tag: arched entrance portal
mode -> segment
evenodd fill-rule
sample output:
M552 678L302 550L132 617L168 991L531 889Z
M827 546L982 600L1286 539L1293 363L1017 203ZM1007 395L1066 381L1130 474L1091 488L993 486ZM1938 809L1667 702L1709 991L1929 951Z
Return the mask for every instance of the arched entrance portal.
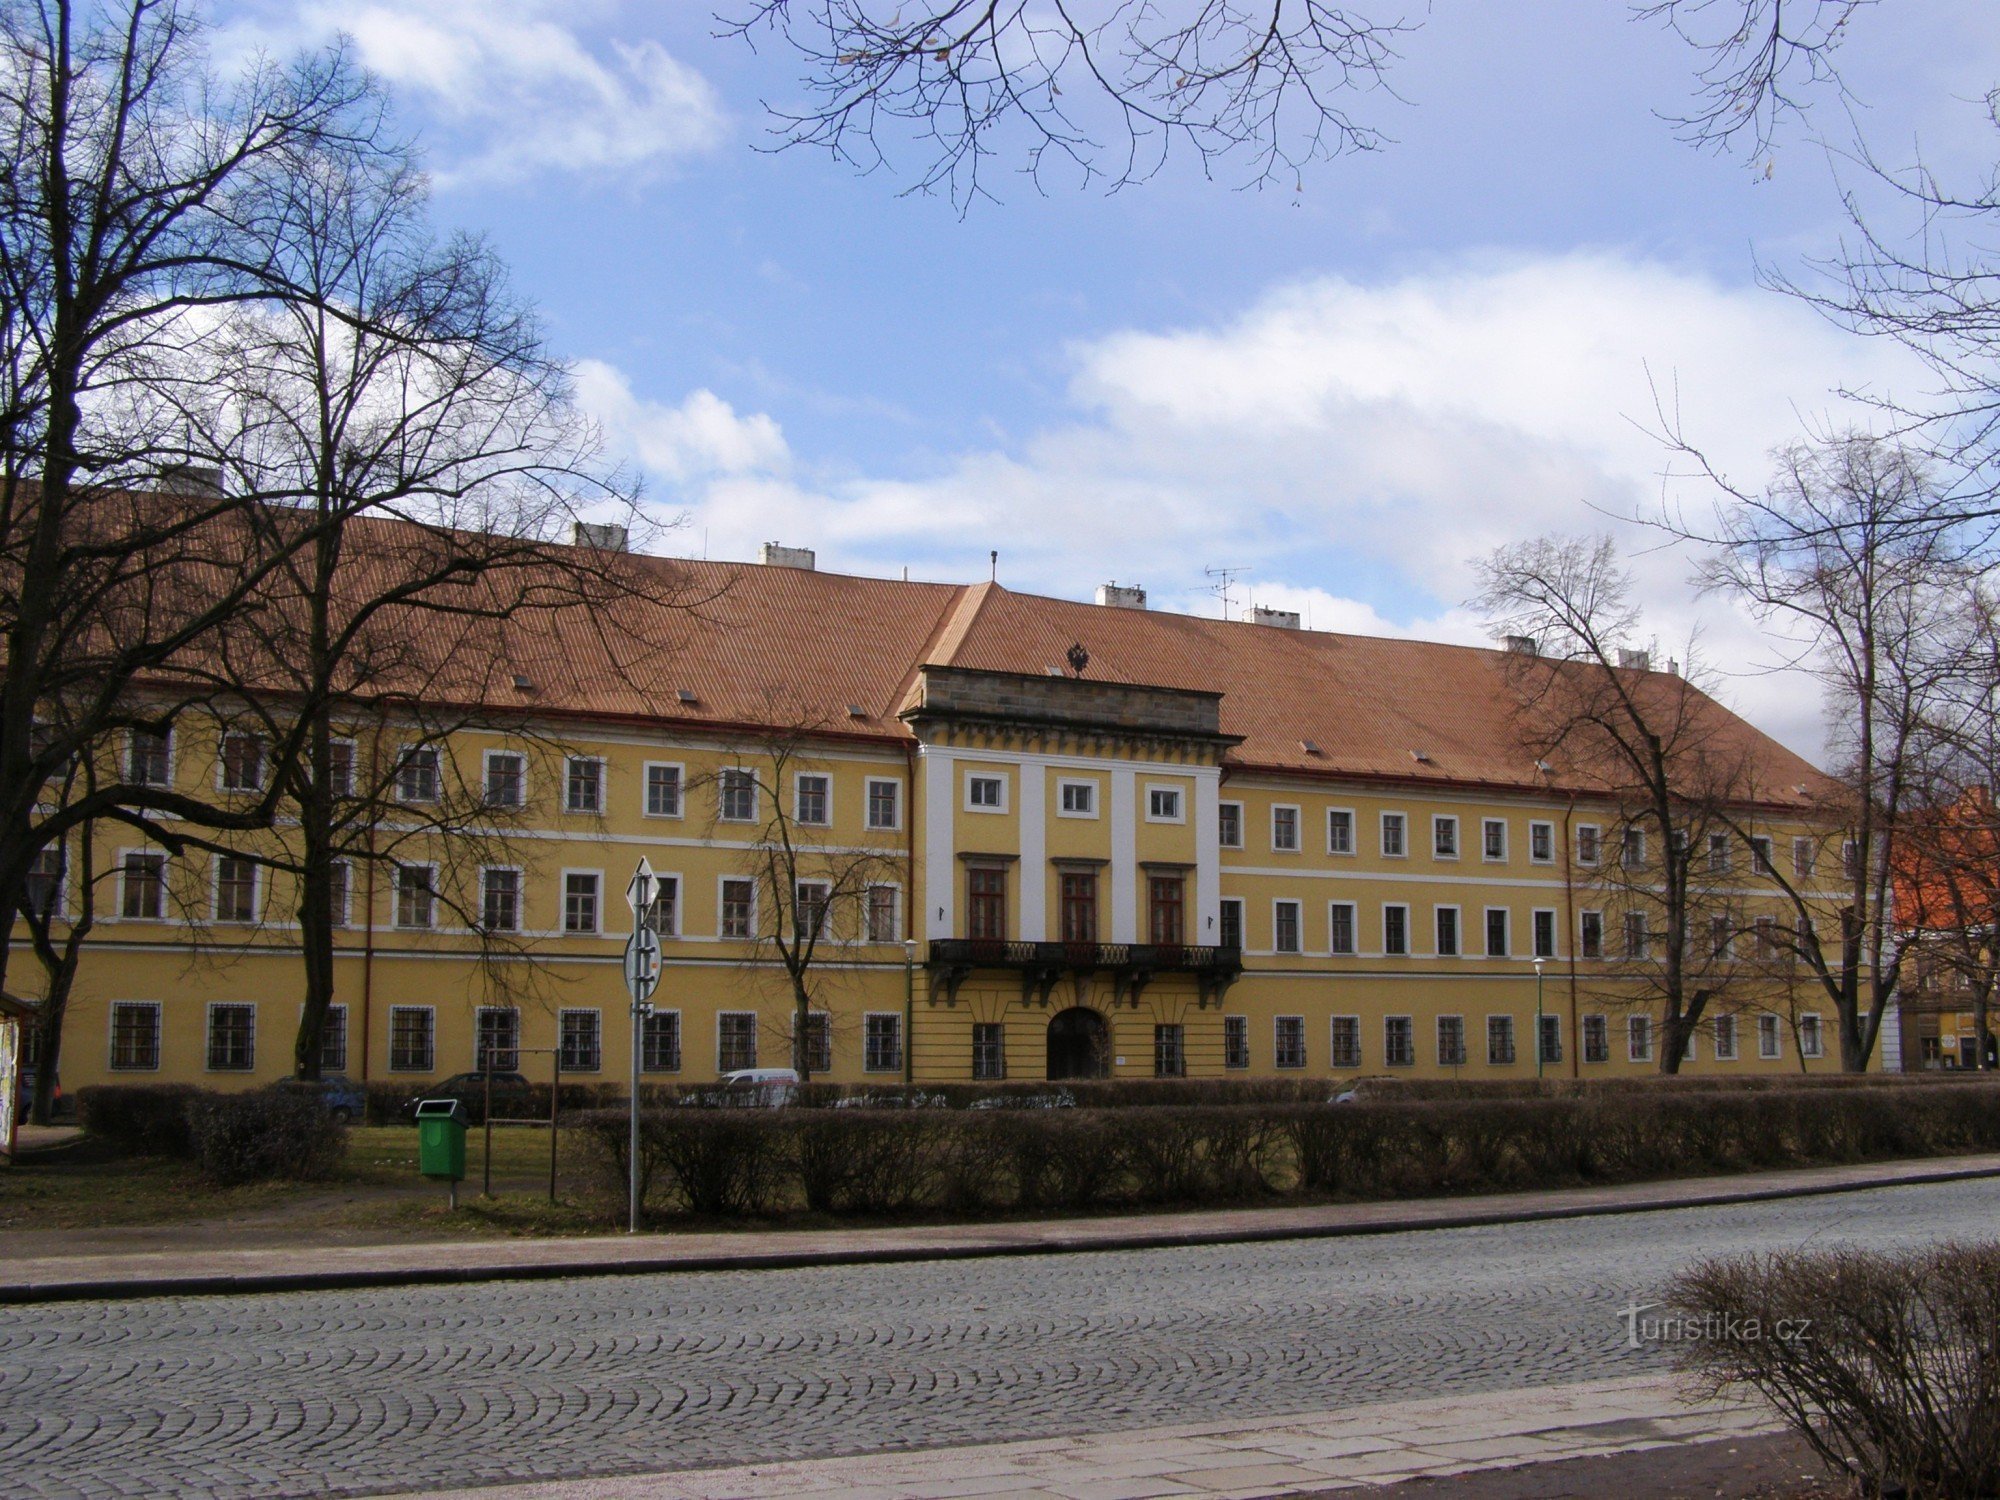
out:
M1050 1080L1093 1079L1109 1077L1110 1041L1109 1029L1102 1015L1092 1008L1079 1006L1059 1011L1049 1022L1047 1033L1047 1075Z

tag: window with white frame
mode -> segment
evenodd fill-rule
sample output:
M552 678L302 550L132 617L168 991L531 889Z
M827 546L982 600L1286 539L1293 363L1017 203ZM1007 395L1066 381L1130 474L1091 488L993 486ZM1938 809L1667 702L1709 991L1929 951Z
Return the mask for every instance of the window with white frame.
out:
M684 767L680 764L651 762L645 765L645 815L650 817L677 818L683 816Z
M1554 862L1554 823L1536 820L1529 823L1530 841L1530 861L1539 864L1550 864Z
M1407 820L1405 814L1398 812L1383 812L1380 818L1380 852L1383 857L1400 858L1407 856Z
M141 729L129 731L126 762L126 779L135 786L160 787L170 785L172 778L171 753L171 733L157 733Z
M396 865L393 880L395 926L407 929L431 929L435 921L435 870L430 864L411 864Z
M1850 880L1856 878L1860 872L1860 844L1854 840L1844 840L1841 849L1841 859L1843 876Z
M598 1072L602 1064L602 1013L596 1008L563 1008L560 1013L560 1059L563 1072Z
M1390 956L1407 956L1410 950L1409 941L1409 909L1407 905L1396 903L1383 905L1383 952Z
M344 1073L348 1064L348 1010L345 1004L336 1003L328 1006L323 1015L321 1032L320 1065L323 1073Z
M263 790L265 779L266 745L260 736L246 732L229 731L222 734L218 762L220 789L226 791L255 792Z
M823 881L800 881L795 883L795 901L796 935L802 939L818 939L828 936L831 890L830 884Z
M1538 1017L1540 1055L1541 1061L1547 1065L1562 1062L1561 1016L1544 1013Z
M208 1027L206 1065L209 1072L247 1072L255 1069L256 1006L252 1003L214 1002L207 1007Z
M758 809L758 788L754 772L748 768L723 768L718 775L718 816L720 820L732 822L756 822Z
M719 1072L726 1073L758 1067L758 1018L754 1012L724 1011L717 1015L717 1067Z
M511 867L488 867L481 870L481 924L484 931L496 933L518 932L521 924L522 871Z
M1406 1067L1415 1065L1414 1022L1411 1016L1400 1015L1384 1017L1384 1065L1394 1067Z
M1775 875L1775 867L1773 861L1773 840L1767 836L1753 836L1750 840L1753 857L1753 869L1756 874L1767 877Z
M576 814L602 814L604 806L605 762L598 756L567 756L565 766L565 811Z
M1733 955L1734 922L1727 914L1714 914L1709 917L1709 948L1711 960L1727 962Z
M972 1067L974 1080L994 1081L1006 1079L1005 1041L1004 1026L999 1023L974 1023L972 1041Z
M1459 831L1458 820L1455 816L1443 815L1434 815L1432 819L1433 829L1433 858L1456 860L1459 856Z
M1301 952L1300 915L1300 902L1293 900L1278 900L1273 903L1274 927L1274 948L1277 953L1295 954Z
M1488 957L1506 958L1511 954L1510 929L1510 914L1508 908L1486 908L1484 915L1485 923L1485 952Z
M1434 910L1436 954L1441 957L1458 956L1460 951L1459 920L1461 911L1455 906L1438 906Z
M1709 874L1723 874L1729 871L1731 864L1730 840L1728 834L1718 832L1707 835L1707 865Z
M675 874L657 874L655 882L654 900L648 911L648 926L661 938L674 938L680 936L680 879Z
M1508 826L1505 820L1488 818L1482 821L1482 855L1485 860L1493 862L1504 862L1507 858L1507 838Z
M116 1001L111 1005L110 1068L114 1071L153 1071L160 1067L161 1045L161 1004L149 1001Z
M1783 1054L1780 1018L1773 1014L1760 1014L1757 1019L1759 1053L1760 1059L1771 1060L1781 1058Z
M1242 898L1222 898L1219 904L1219 920L1218 943L1221 947L1241 949L1244 945L1243 920L1244 904Z
M807 826L829 826L832 820L831 809L832 786L831 777L824 773L800 773L795 780L795 822Z
M1651 1017L1635 1015L1628 1017L1628 1060L1634 1062L1651 1062L1653 1055L1653 1030Z
M1327 811L1327 849L1330 854L1351 855L1355 852L1355 826L1353 809L1334 808Z
M1157 785L1147 785L1146 821L1179 823L1185 821L1183 791L1177 787Z
M1186 1074L1185 1028L1180 1023L1156 1023L1154 1029L1154 1076L1162 1078L1184 1078Z
M563 931L570 934L596 934L600 929L602 875L598 872L570 871L563 874Z
M483 801L489 807L499 809L520 809L526 805L526 756L516 751L487 751L484 758L484 776Z
M1738 1059L1737 1020L1733 1014L1714 1017L1712 1024L1712 1032L1715 1055L1719 1061L1729 1061Z
M1249 1027L1249 1017L1242 1015L1232 1015L1223 1017L1224 1062L1225 1070L1244 1070L1250 1068Z
M1436 1026L1437 1059L1440 1066L1454 1067L1463 1066L1467 1060L1464 1018L1458 1014L1437 1017Z
M354 796L357 759L357 749L354 739L336 738L329 741L325 778L328 790L336 798L348 798Z
M1095 818L1097 814L1097 785L1094 781L1065 779L1058 782L1058 812L1060 816L1075 818Z
M1650 936L1648 914L1640 911L1628 911L1624 917L1624 957L1629 960L1642 960L1650 955Z
M1579 955L1587 959L1597 959L1603 957L1603 921L1601 912L1587 910L1579 913Z
M32 856L26 880L25 904L29 912L44 919L63 915L66 907L65 851L61 844L51 844L38 849Z
M1575 861L1580 867L1595 867L1599 864L1600 837L1600 827L1590 824L1578 824L1575 830Z
M222 855L216 859L213 904L215 920L220 923L243 924L256 922L258 914L258 864L253 858L237 855Z
M899 1073L903 1067L902 1015L894 1013L871 1012L864 1014L864 1035L863 1066L865 1072L886 1073Z
M1303 1069L1306 1064L1305 1018L1301 1015L1277 1016L1274 1021L1274 1066L1279 1069Z
M1775 936L1776 924L1774 917L1762 916L1755 919L1753 925L1755 958L1762 963L1769 964L1778 957L1778 947Z
M1488 1064L1496 1066L1511 1065L1516 1061L1514 1019L1511 1015L1489 1015L1487 1022L1487 1042Z
M875 943L892 943L900 940L900 889L892 885L876 884L867 886L865 896L865 932L867 941Z
M1362 1062L1361 1017L1350 1015L1331 1016L1329 1061L1331 1067L1344 1069L1360 1067ZM1297 1065L1303 1066L1303 1056Z
M1628 870L1639 870L1646 864L1646 835L1643 829L1627 825L1620 829L1620 863L1622 868Z
M434 1070L435 1010L432 1006L396 1005L390 1007L390 1034L389 1067L391 1072L429 1072Z
M436 803L439 799L441 778L439 749L434 746L413 746L404 748L399 754L395 775L396 793L399 801L412 804Z
M475 1070L483 1072L511 1072L519 1069L520 1027L520 1010L511 1006L479 1006L475 1013L475 1044L473 1062Z
M1533 957L1552 960L1556 955L1557 912L1553 909L1534 909L1531 914L1532 925Z
M755 936L755 883L748 879L724 879L720 886L718 937L726 939L748 940Z
M872 830L895 830L901 827L901 785L896 781L885 778L869 778L867 782L867 827Z
M967 810L991 813L1005 812L1007 807L1007 778L994 773L968 772L965 779L965 805Z
M1583 1035L1583 1062L1588 1063L1607 1063L1610 1055L1608 1018L1602 1014L1590 1014L1582 1017Z
M1329 906L1330 932L1330 952L1336 955L1353 955L1356 951L1356 905L1351 902L1332 902Z
M1218 805L1218 845L1223 848L1243 848L1243 805L1239 802L1223 802Z
M1815 838L1800 836L1792 839L1792 872L1795 880L1803 881L1812 878L1817 859L1817 844Z
M1274 805L1271 811L1271 841L1273 850L1277 852L1296 852L1300 849L1299 832L1299 808L1291 805Z
M1799 1016L1798 1031L1800 1056L1809 1059L1816 1059L1824 1056L1822 1020L1819 1015L1810 1013Z
M681 1017L678 1011L657 1009L642 1019L641 1040L641 1070L648 1073L672 1073L681 1071Z

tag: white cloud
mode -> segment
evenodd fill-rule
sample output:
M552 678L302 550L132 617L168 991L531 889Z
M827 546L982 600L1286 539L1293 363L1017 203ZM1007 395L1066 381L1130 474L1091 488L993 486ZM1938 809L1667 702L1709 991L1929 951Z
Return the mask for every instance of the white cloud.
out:
M1215 612L1202 569L1220 563L1249 569L1237 596L1310 614L1315 627L1475 642L1485 633L1461 603L1477 590L1473 561L1500 544L1549 531L1614 530L1625 544L1660 654L1684 657L1692 640L1725 677L1724 693L1762 725L1808 755L1820 750L1820 695L1809 679L1761 670L1783 654L1739 611L1688 586L1689 557L1620 518L1653 511L1666 499L1705 504L1697 488L1660 479L1668 456L1652 434L1657 386L1716 463L1751 484L1765 474L1768 450L1831 409L1830 389L1917 379L1892 349L1843 337L1794 303L1642 260L1602 253L1453 265L1373 287L1325 277L1274 289L1237 317L1206 328L1118 333L1073 348L1072 420L1036 433L1010 451L969 451L934 476L807 485L790 479L781 447L741 443L747 461L686 496L716 555L747 555L758 538L818 546L823 564L887 572L906 562L932 577L983 577L988 547L999 549L1002 581L1079 598L1107 577L1150 586L1156 604ZM727 432L754 422L717 403ZM685 404L670 427L699 426Z
M344 33L352 37L360 61L392 85L400 102L428 116L426 137L440 183L516 180L551 171L597 175L645 173L717 146L726 127L723 106L707 79L650 39L585 38L586 24L616 20L616 4L525 0L302 0L278 23L263 15L224 28L220 50L282 49Z
M600 422L612 444L639 462L651 474L678 486L722 476L783 472L791 462L788 447L777 421L766 415L739 416L731 405L705 389L696 390L675 407L636 396L621 371L599 361L581 361L574 371L578 402Z

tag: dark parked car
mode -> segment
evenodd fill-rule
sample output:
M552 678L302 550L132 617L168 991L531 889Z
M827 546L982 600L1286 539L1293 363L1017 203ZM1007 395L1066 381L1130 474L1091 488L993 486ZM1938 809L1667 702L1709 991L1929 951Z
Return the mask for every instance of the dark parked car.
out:
M487 1088L487 1075L477 1071L454 1074L436 1084L427 1086L404 1102L401 1113L413 1121L417 1105L425 1099L451 1098L462 1102L474 1124L483 1122ZM528 1080L520 1072L496 1071L491 1074L491 1095L496 1119L527 1115L532 1090Z
M17 1074L16 1122L25 1122L31 1110L36 1083L37 1071L33 1064L21 1068ZM56 1080L52 1099L51 1116L55 1119L65 1118L65 1109L68 1101L64 1098L59 1075Z
M317 1095L330 1115L343 1123L365 1120L366 1108L366 1093L363 1087L341 1074L328 1074L316 1081L286 1079L272 1085L276 1089Z

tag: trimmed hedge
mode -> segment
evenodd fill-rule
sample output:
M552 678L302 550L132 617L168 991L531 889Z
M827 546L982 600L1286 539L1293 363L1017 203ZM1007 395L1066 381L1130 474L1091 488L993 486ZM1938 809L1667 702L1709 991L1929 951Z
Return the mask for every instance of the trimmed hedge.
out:
M2000 1149L2000 1084L1844 1088L1680 1089L1574 1093L1560 1097L1161 1105L1143 1110L1101 1107L961 1110L912 1108L650 1109L642 1116L642 1196L649 1211L727 1217L798 1210L838 1215L1105 1209L1130 1205L1236 1203L1275 1196L1379 1198L1552 1187ZM604 1109L571 1118L573 1158L607 1199L624 1202L628 1115Z
M317 1097L271 1089L240 1093L199 1095L188 1102L187 1114L196 1160L205 1176L222 1185L271 1180L316 1181L331 1176L347 1152L347 1131Z
M78 1091L79 1122L87 1134L111 1141L125 1154L190 1159L194 1152L188 1113L189 1103L207 1092L189 1084L89 1085Z

